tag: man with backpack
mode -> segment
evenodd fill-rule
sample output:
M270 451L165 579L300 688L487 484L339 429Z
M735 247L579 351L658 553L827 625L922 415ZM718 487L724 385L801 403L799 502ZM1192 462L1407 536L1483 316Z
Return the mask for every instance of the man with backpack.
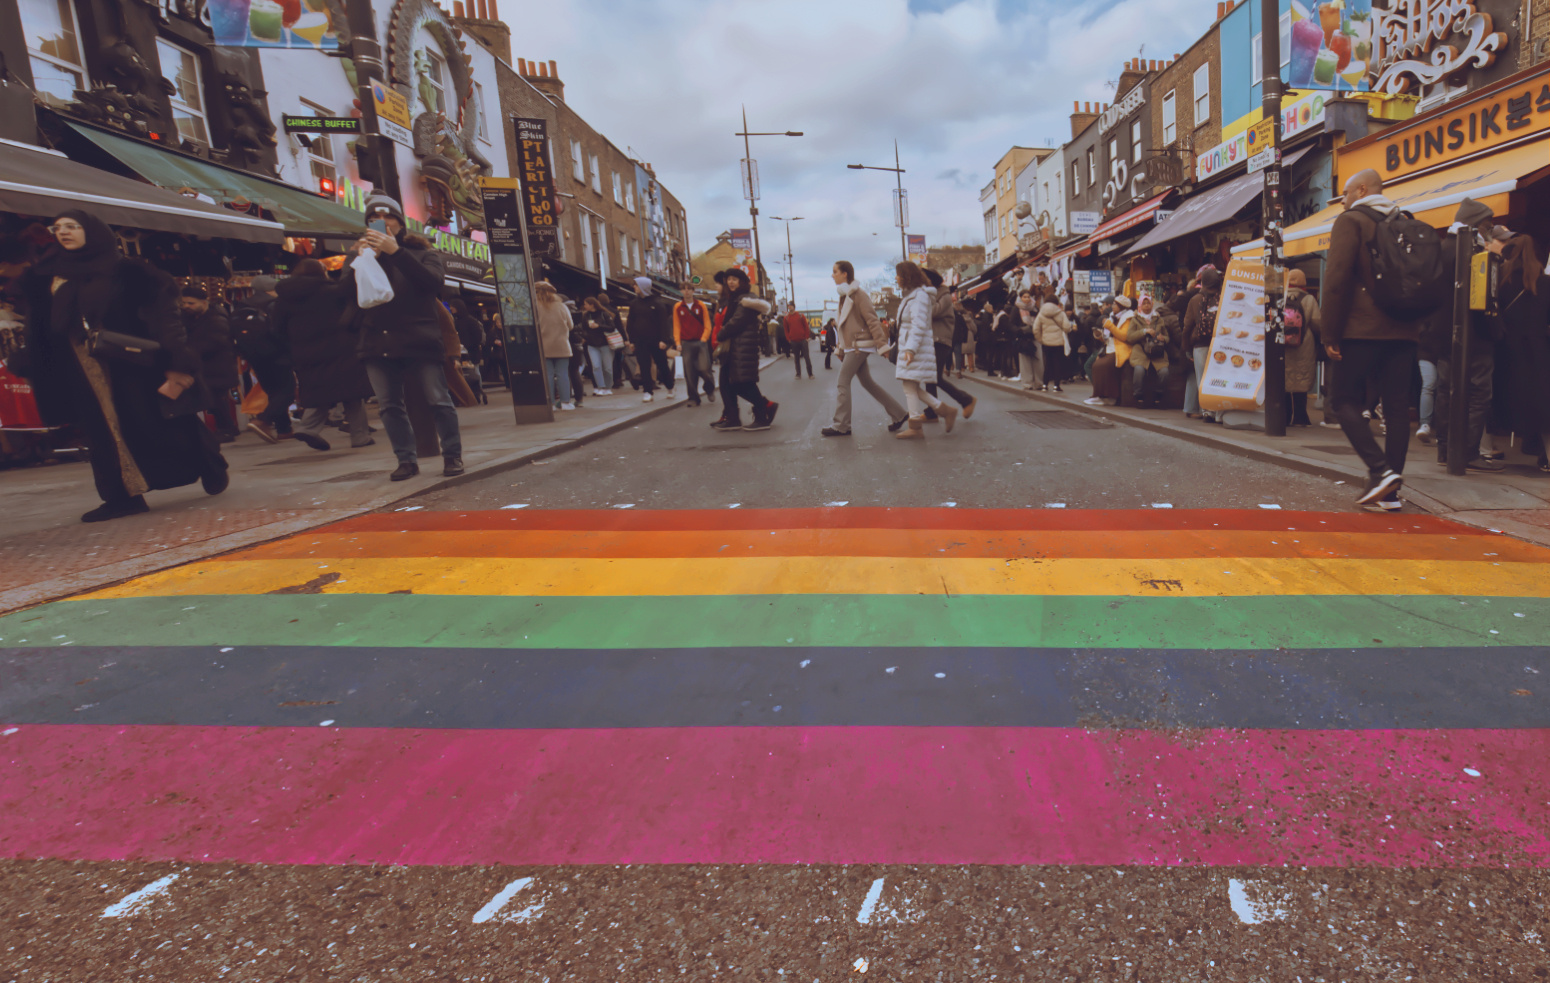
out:
M1415 370L1420 321L1437 306L1439 270L1446 288L1452 283L1443 261L1443 249L1434 230L1405 213L1383 193L1382 178L1369 168L1350 177L1344 185L1344 211L1333 223L1324 284L1323 341L1334 370L1332 389L1333 412L1349 442L1368 468L1369 479L1357 503L1397 509L1410 434L1407 422L1412 374ZM1363 412L1369 381L1382 401L1384 417L1390 421L1383 449L1379 447Z

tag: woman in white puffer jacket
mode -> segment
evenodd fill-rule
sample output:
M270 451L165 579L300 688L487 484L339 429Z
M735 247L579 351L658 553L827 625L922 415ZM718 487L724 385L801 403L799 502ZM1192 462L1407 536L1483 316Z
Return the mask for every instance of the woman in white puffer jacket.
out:
M932 322L932 311L936 292L919 266L909 261L896 264L896 281L904 295L899 308L898 359L896 365L896 376L903 386L909 413L908 426L896 435L898 439L920 439L924 437L925 407L930 406L944 421L944 433L952 430L958 416L958 410L942 402L926 390L926 384L935 382L937 377Z
M1054 302L1055 292L1051 287L1033 322L1032 331L1036 341L1042 348L1044 371L1043 384L1038 387L1040 391L1062 392L1060 384L1067 377L1066 362L1066 349L1069 345L1068 337L1076 325L1068 319L1059 304Z

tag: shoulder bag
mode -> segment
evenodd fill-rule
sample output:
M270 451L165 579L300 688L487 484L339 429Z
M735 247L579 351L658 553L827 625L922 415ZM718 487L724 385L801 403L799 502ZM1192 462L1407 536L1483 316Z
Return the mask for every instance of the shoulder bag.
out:
M148 368L156 366L161 352L161 344L156 341L118 332L86 327L86 347L88 354L102 361L117 362Z

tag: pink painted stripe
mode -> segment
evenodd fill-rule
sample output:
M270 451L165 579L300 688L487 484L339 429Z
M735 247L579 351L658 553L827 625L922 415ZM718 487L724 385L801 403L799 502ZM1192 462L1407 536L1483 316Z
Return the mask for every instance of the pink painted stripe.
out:
M0 738L0 856L308 864L902 863L1550 867L1550 730L1357 731L1089 731L1072 729L862 727L447 731L372 729L36 725Z

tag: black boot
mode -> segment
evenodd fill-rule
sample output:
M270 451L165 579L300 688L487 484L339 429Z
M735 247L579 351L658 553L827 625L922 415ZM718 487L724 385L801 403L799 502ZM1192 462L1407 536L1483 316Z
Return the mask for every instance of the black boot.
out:
M89 523L106 521L131 515L149 512L148 506L143 497L138 495L124 500L105 503L81 516L81 521Z

